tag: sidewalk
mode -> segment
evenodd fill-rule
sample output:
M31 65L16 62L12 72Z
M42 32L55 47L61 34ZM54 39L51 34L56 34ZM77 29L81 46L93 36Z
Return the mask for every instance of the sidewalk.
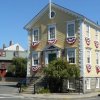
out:
M94 93L90 93L84 94L80 93L82 94L76 93L71 94L73 93L69 94L65 93L59 94L61 93L48 94L20 94L25 97L36 98L45 98L58 99L56 98L61 99L68 99L66 98L70 99L74 99L77 98L75 99L80 98L86 98L98 96L99 93L100 95L100 92L96 92Z

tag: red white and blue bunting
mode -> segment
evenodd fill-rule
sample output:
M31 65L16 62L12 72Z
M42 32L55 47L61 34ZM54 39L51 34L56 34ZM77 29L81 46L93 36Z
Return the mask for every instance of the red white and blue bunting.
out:
M36 47L39 43L40 42L32 42L32 47Z
M57 41L57 39L51 39L53 40L48 40L48 44L55 44Z
M94 41L95 47L98 48L99 46L99 42L98 41Z
M88 64L86 66L88 73L91 71L91 66L92 65Z
M90 45L90 38L87 38L86 36L85 40L87 45Z
M71 38L67 38L66 41L67 43L71 45L75 43L76 42L76 38L74 37L69 37Z
M41 67L40 65L36 66L32 66L32 70L33 72L37 72Z
M96 69L97 75L100 71L100 66L98 65L96 65Z

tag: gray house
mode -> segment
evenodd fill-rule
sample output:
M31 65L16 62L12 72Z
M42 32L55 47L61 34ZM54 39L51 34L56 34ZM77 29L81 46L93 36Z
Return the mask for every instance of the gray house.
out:
M17 42L17 44L13 44L11 41L10 44L8 47L3 46L3 49L0 49L0 76L3 77L6 75L7 70L9 66L10 64L11 66L12 60L12 59L18 57L27 58L27 51L21 47Z

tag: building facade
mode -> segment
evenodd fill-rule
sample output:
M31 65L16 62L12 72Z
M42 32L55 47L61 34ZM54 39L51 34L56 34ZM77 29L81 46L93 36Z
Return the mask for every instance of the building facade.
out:
M0 49L0 77L5 77L7 71L9 66L12 64L12 59L18 57L27 58L27 51L21 47L18 43L16 44L9 43L11 44L7 47L3 46L3 49Z
M87 18L84 16L75 12L60 6L56 4L52 3L51 6L51 13L49 10L49 4L42 9L39 14L34 17L25 27L25 28L28 32L28 54L27 73L27 77L32 76L36 70L40 67L44 65L46 65L51 61L56 58L63 57L65 57L67 61L71 64L76 64L79 68L80 66L80 77L82 77L83 81L83 93L95 91L100 91L100 26Z

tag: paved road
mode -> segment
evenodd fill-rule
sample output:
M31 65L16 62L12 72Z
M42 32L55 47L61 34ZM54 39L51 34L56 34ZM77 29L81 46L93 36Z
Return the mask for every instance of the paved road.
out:
M100 97L97 96L97 97L85 98L77 99L73 99L76 100L100 100Z
M10 94L14 93L18 93L18 88L16 86L16 82L0 82L0 94L9 94L10 92Z
M35 98L31 97L25 97L22 95L18 93L18 88L16 86L16 82L0 82L0 100L100 100L100 97L84 98L82 99L50 99L44 98L46 99L42 98L37 98L33 97Z

